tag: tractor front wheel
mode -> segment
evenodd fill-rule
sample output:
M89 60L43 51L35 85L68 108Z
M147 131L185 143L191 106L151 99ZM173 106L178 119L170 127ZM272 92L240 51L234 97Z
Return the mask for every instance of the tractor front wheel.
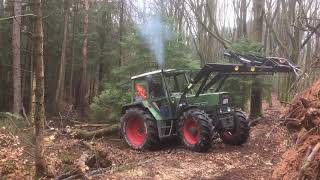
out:
M121 120L121 132L125 142L132 148L138 150L152 149L154 147L159 144L159 141L157 127L155 119L147 112L141 109L137 108L129 108L123 116Z
M204 152L208 150L211 146L212 142L211 138L213 133L213 127L212 122L208 115L203 111L196 109L192 109L183 113L179 120L179 134L182 141L184 145L188 148L193 151L200 152Z
M225 144L234 145L239 145L237 146L244 144L247 140L249 136L250 127L249 126L248 120L247 120L245 115L240 111L236 111L234 117L234 122L235 126L234 129L230 130L221 130L219 133L221 138Z

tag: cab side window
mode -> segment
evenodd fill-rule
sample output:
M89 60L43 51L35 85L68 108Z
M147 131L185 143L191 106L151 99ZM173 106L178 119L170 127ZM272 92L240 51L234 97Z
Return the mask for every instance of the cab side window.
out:
M134 92L135 90L134 99L135 102L139 102L147 99L147 89L146 82L142 80L136 80L134 84Z
M163 88L163 84L161 78L161 76L157 74L152 76L147 77L147 79L149 87L149 93L150 97L154 99L155 98L160 98L165 97L165 93Z

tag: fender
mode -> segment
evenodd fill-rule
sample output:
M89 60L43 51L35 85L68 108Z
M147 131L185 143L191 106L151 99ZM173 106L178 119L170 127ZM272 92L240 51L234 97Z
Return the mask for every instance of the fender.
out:
M177 118L178 119L182 114L183 113L188 110L195 108L199 108L199 105L189 105L187 106L186 106L179 108L177 115L176 119Z
M161 115L152 104L145 100L144 101L138 102L133 103L124 105L122 108L121 115L123 115L128 108L134 107L138 107L146 110L149 111L149 112L154 118L155 119L158 121L163 119Z

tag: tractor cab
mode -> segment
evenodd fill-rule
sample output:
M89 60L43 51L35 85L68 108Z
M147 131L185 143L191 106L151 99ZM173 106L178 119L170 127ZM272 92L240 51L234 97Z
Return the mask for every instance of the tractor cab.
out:
M176 117L174 113L175 109L174 104L175 106L176 101L175 97L181 95L183 90L189 83L186 73L188 71L182 70L169 69L167 70L159 70L134 76L131 78L132 82L132 103L148 103L152 109L152 114L157 116L159 120L160 119L168 119Z

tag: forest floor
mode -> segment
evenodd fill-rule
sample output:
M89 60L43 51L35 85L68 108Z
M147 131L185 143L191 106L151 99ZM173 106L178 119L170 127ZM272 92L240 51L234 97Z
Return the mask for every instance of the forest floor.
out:
M105 145L113 148L113 151L122 152L122 156L118 156L119 160L122 159L127 162L125 165L116 166L102 175L96 176L97 178L102 179L108 178L115 179L189 179L197 178L210 179L219 179L223 180L232 179L242 180L253 179L270 179L271 177L274 165L278 163L282 154L286 151L289 144L289 135L285 127L279 125L279 119L282 108L278 107L269 108L265 109L264 117L260 119L258 124L251 129L251 135L249 140L246 144L237 147L225 145L221 142L216 142L209 152L203 153L196 153L185 149L179 145L172 145L154 152L139 152L128 149L122 142L105 140Z
M53 174L58 175L69 173L73 169L78 168L75 164L84 153L93 154L99 153L99 157L105 160L98 165L104 171L92 171L91 175L92 179L191 179L195 178L212 179L270 179L275 165L279 162L281 156L287 149L290 144L290 136L286 128L280 125L279 119L283 109L278 103L271 108L264 106L264 116L260 119L256 125L252 127L250 137L247 143L241 146L233 146L225 145L220 141L215 142L212 148L207 153L197 153L184 149L182 145L173 141L155 151L139 152L128 148L120 138L116 136L94 139L90 141L85 141L74 138L67 133L65 129L56 129L48 132L45 138L45 156ZM31 176L29 167L29 173L20 173L23 177ZM14 172L6 177L15 177Z

